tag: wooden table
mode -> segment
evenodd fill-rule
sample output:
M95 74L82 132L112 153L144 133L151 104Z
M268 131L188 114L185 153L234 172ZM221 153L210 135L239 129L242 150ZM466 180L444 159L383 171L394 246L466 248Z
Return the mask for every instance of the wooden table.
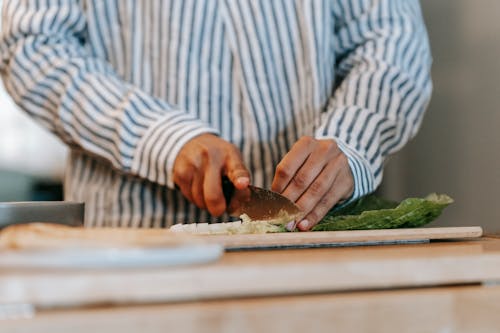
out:
M425 332L499 332L500 325L500 239L484 237L474 241L443 241L426 244L374 246L342 248L236 252L226 254L219 262L208 265L168 269L90 271L75 270L57 271L14 271L0 272L0 304L34 304L37 310L32 318L0 321L0 332L84 332L88 331L123 332L165 332L171 329L176 332L251 332L255 331L290 332L316 331Z

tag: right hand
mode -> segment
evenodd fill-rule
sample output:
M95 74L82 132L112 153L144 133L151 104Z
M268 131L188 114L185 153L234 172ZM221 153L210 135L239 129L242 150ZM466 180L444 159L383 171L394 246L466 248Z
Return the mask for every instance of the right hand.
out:
M174 183L178 186L184 196L198 207L202 209L206 209L214 216L219 216L225 212L226 208L226 204L222 188L222 176L227 176L237 189L241 190L247 188L250 182L250 174L244 165L239 151L234 145L215 135L211 134L202 134L192 139L185 144L180 151L174 163L173 174Z

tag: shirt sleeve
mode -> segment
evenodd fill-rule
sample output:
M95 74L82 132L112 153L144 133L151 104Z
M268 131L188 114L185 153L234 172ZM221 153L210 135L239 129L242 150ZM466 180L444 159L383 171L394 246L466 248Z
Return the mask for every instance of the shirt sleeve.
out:
M430 98L432 87L430 76L431 57L426 30L422 18L420 6L418 0L365 0L359 1L337 0L334 6L335 28L336 88L325 112L321 125L315 133L318 138L333 138L348 158L355 183L353 199L374 191L381 182L384 162L387 156L397 151L416 134Z
M7 90L19 106L74 149L80 149L94 156L107 160L115 169L173 188L172 171L175 159L182 145L197 135L204 133L219 134L215 130L178 107L153 97L121 79L105 60L92 56L85 45L86 19L79 2L75 0L19 0L15 1L4 1L2 29L3 33L0 43L0 70Z

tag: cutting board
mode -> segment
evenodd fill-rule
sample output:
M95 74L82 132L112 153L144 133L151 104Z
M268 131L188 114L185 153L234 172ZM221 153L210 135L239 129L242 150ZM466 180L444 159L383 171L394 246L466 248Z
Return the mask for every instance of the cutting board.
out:
M192 235L171 232L167 229L118 229L110 228L88 229L45 224L32 224L28 225L10 227L0 233L0 248L31 249L44 249L84 247L149 247L172 246L199 243L203 244L212 243L222 244L228 250L262 249L279 248L328 247L363 245L396 244L427 242L431 240L456 239L468 239L482 237L482 227L458 227L395 229L365 230L318 232L296 232L269 234L214 235Z
M332 247L344 246L398 244L427 242L431 240L460 239L478 238L482 236L483 232L481 227L475 226L470 227L447 227L425 228L398 229L361 230L339 231L308 232L273 233L267 234L215 235L199 236L205 237L211 242L222 243L227 250L240 250L261 249L284 248L299 248Z
M416 245L367 246L271 251L241 251L225 253L220 260L207 265L193 265L173 268L87 270L83 269L25 270L0 269L0 304L33 304L38 307L84 306L110 304L155 303L188 301L215 299L285 295L323 294L338 292L447 285L476 284L486 283L491 285L500 280L500 239L482 238L477 240L436 242Z

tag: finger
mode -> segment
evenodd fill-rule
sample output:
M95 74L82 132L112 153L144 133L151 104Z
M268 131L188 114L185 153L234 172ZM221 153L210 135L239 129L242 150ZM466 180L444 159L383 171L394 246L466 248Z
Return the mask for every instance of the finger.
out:
M231 152L227 159L225 170L226 175L233 184L235 188L240 190L244 189L249 185L250 181L250 174L248 170L245 166L241 158L241 155L236 150L233 152Z
M319 183L315 181L328 165L328 161L333 158L332 153L321 149L317 149L312 152L304 163L292 178L287 187L281 192L284 196L295 202L304 194L312 190L313 194L318 194L315 192L320 192L322 193L317 195L323 195L334 180L332 178L330 183ZM331 168L327 171L326 175L328 176L330 171L335 171ZM336 174L332 174L331 178Z
M193 198L191 194L193 174L195 173L195 167L184 165L178 169L182 171L176 172L174 170L174 182L183 195L190 201L193 202Z
M321 199L331 190L336 178L341 171L342 165L336 161L332 161L331 163L327 164L321 172L320 172L307 189L296 201L296 204L299 206L306 216L309 212L313 210Z
M331 208L341 200L349 198L352 193L352 183L350 177L346 177L339 175L336 179L330 191L328 191L325 195L317 204L306 216L302 221L298 223L297 228L302 231L307 231L311 229L328 213Z
M303 194L307 192L317 177L327 165L336 159L341 153L336 144L333 140L320 140L311 148L313 149L307 159L295 174L287 186L281 193L293 201L297 201ZM323 190L327 184L315 184L312 189L317 188Z
M309 156L315 143L314 139L310 137L303 137L296 142L291 149L280 162L276 168L275 176L271 187L273 191L281 193L286 188L293 177Z
M190 202L194 202L193 196L191 195L192 183L193 182L189 182L178 186L179 189L185 198L187 198Z
M201 171L193 174L193 177L191 189L191 194L194 202L196 206L202 209L206 209L205 200L204 202L203 180L203 176L204 176Z
M207 209L211 215L215 216L219 216L223 214L226 209L226 205L224 195L222 190L221 169L220 164L210 164L207 168L205 173L203 187L204 199Z

